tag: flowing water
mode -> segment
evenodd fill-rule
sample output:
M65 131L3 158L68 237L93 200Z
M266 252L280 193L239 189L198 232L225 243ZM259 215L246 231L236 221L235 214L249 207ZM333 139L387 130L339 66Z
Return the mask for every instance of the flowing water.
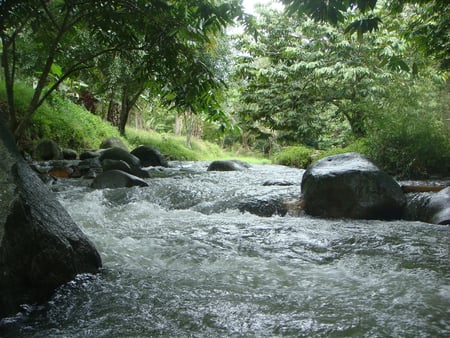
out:
M263 199L269 196L294 197L300 194L301 170L271 165L255 165L245 172L206 172L206 163L174 163L176 167L162 172L154 171L147 188L93 190L78 181L65 181L55 186L60 200L74 219L97 246L104 263L103 271L95 276L83 275L59 289L46 306L25 307L27 313L3 320L10 327L5 337L257 337L289 336L296 337L450 337L450 227L403 221L386 222L380 221L329 220L300 215L262 217L238 211L239 201L251 198ZM291 182L292 186L262 185L267 180Z

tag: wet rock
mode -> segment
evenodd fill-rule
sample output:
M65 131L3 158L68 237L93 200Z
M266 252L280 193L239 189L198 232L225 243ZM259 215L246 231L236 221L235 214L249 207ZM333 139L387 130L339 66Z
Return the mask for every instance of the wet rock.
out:
M242 161L236 160L220 160L218 161L214 161L208 166L207 171L240 171L248 169L250 165Z
M429 222L431 223L444 225L450 225L450 187L448 187L432 195L429 201L428 209L429 207L430 217Z
M0 122L0 280L0 317L16 313L22 304L46 301L55 288L73 279L79 273L96 273L101 265L101 259L94 246L73 221L65 210L42 182L37 175L20 156L15 146L15 141L5 126Z
M256 197L240 202L238 206L239 211L244 212L248 212L259 216L266 217L270 217L274 215L285 216L288 211L288 207L282 198L260 197Z
M115 147L120 148L124 150L128 151L128 148L123 142L120 138L114 137L110 137L112 138L108 138L101 142L100 149L106 149Z
M101 163L103 172L105 172L111 170L120 170L129 173L133 172L130 166L127 162L126 162L122 160L104 159Z
M432 193L424 192L426 193L409 193L405 194L406 200L406 205L405 205L403 218L407 220L416 221L429 222L430 217L430 213L428 207Z
M101 153L96 151L85 151L81 153L79 157L81 161L82 160L86 160L95 158L99 157Z
M63 159L63 154L60 148L57 143L52 140L45 140L40 143L39 143L34 152L34 157L38 160L45 161L52 160L56 160Z
M92 188L96 189L115 188L119 188L137 186L144 187L149 185L145 181L138 177L130 174L123 171L117 170L111 170L101 173L95 177L91 185Z
M139 158L138 158L127 151L121 148L113 147L115 148L110 148L103 151L100 156L99 158L100 162L102 162L107 159L120 161L119 160L126 162L131 168L140 168L140 163L141 165Z
M263 183L263 186L291 186L295 185L295 183L285 180L268 180Z
M78 156L77 152L75 150L69 149L62 149L63 159L68 160L75 160Z
M360 219L396 219L401 217L405 203L405 197L398 183L391 177L379 169L365 157L355 152L327 157L318 161L308 168L303 176L301 187L305 203L305 211L310 215L333 218L338 217Z
M142 167L157 166L168 167L168 163L166 159L164 157L158 150L148 146L139 146L130 153L140 159Z

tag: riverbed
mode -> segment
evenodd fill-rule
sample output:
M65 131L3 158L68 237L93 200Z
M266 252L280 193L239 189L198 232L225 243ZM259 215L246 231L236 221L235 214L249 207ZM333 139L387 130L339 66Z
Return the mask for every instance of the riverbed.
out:
M249 170L236 172L208 172L205 162L171 162L171 168L151 171L152 178L146 179L150 187L94 190L83 180L60 180L51 187L75 221L95 244L102 257L104 266L98 275L83 275L59 289L48 303L43 305L25 305L23 314L2 320L6 330L4 337L322 337L450 337L450 227L410 221L376 221L314 218L300 213L289 213L285 216L262 217L238 210L239 203L246 199L271 197L299 198L302 170L274 165L252 165Z

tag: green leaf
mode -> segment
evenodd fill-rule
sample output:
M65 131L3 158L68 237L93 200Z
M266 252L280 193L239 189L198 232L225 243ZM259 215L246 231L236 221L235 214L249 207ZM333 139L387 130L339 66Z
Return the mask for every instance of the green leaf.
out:
M62 68L58 65L54 63L51 66L51 74L56 76L58 77L62 76L63 72L62 73Z

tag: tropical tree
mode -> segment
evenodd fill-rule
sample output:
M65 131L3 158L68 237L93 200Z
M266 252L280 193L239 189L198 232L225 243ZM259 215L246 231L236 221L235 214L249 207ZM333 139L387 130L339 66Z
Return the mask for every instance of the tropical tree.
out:
M378 29L385 20L385 15L395 18L405 15L415 19L409 21L409 26L401 33L403 37L417 44L425 54L434 58L439 62L442 68L448 70L450 66L450 37L448 33L450 29L450 6L447 0L395 0L389 1L379 0L281 0L286 6L289 14L307 15L317 21L327 22L336 26L346 22L346 33L356 33L360 39L364 34ZM348 15L352 15L354 20L348 21ZM376 7L385 9L376 13Z
M409 93L417 93L414 89L416 84L424 81L421 77L445 79L444 75L433 69L433 63L419 54L416 46L396 33L396 29L400 31L409 25L408 18L392 18L385 21L384 26L377 34L367 34L363 40L345 34L338 27L304 18L287 17L276 11L265 11L260 13L258 41L245 35L240 37L237 44L240 53L237 70L237 75L241 82L242 101L247 104L240 110L241 120L272 129L280 140L289 143L298 142L315 147L323 148L344 143L349 140L349 126L353 138L359 138L367 135L368 130L374 127L374 122L382 111L396 112L404 104L388 94L399 88ZM431 84L436 82L426 80L430 83L429 91L438 89ZM415 94L409 97L413 103L417 98ZM417 65L421 66L423 72L418 74ZM355 18L347 13L347 19L351 21Z
M182 67L188 65L190 70L197 61L195 49L202 47L236 17L242 17L240 1L236 0L226 2L206 1L114 0L105 1L101 0L85 1L79 0L53 0L47 1L5 0L0 3L0 31L2 54L2 64L8 100L8 115L9 123L17 138L21 137L35 111L58 86L67 79L87 69L92 70L101 64L97 61L103 56L112 54L124 64L119 82L123 106L120 128L123 130L130 108L148 82L154 82L160 85L175 78L186 69ZM19 116L14 106L14 84L20 72L35 79L34 95L25 112ZM133 71L133 77L122 75Z

